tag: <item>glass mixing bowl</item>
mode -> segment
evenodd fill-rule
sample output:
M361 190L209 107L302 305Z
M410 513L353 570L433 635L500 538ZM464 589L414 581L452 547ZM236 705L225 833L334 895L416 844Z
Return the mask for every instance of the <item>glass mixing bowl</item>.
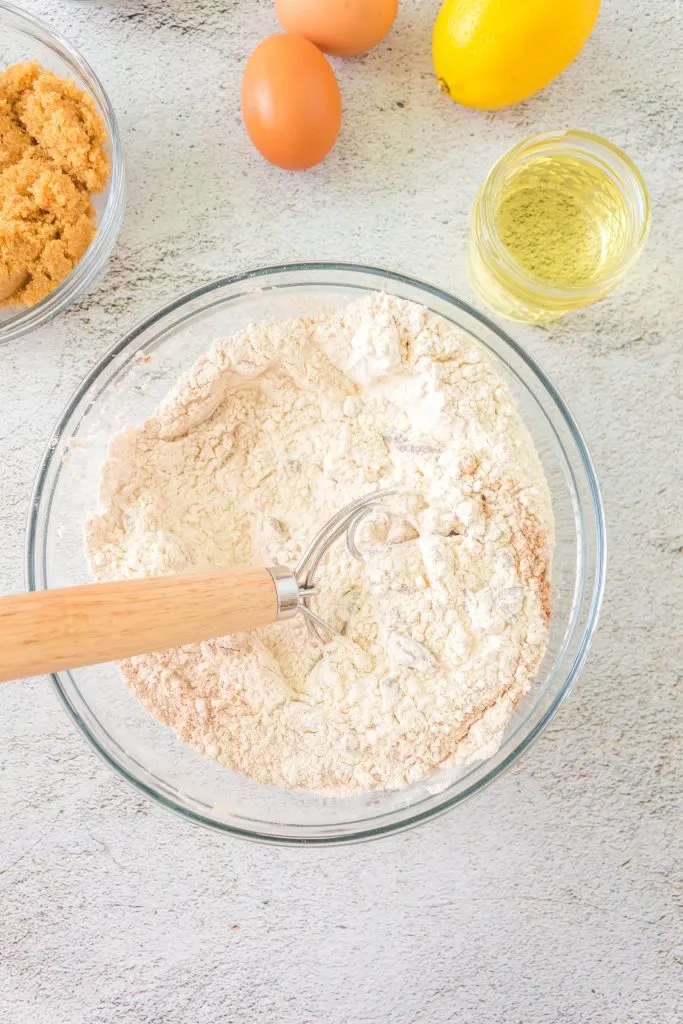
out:
M92 96L104 121L109 141L108 149L111 161L110 179L104 191L93 198L98 232L86 253L66 279L50 294L34 306L24 309L0 308L0 343L7 342L41 326L72 304L89 286L102 269L111 253L123 220L125 180L123 149L114 111L100 82L87 62L66 40L39 20L0 0L0 71L11 64L27 60L36 61L62 77L71 79Z
M605 529L598 483L584 442L571 414L549 380L524 350L491 321L448 293L396 274L361 266L315 263L263 269L218 281L182 297L150 317L108 352L77 390L53 433L39 470L28 523L27 574L29 589L54 588L91 580L83 544L83 522L97 506L100 472L110 438L125 426L146 419L178 378L218 337L227 336L251 322L285 318L337 307L373 291L383 291L421 304L468 332L482 347L510 387L540 455L551 490L556 522L556 545L552 571L553 611L549 649L534 687L520 703L497 753L485 761L458 768L444 767L431 778L398 791L332 799L260 785L199 756L143 710L112 663L53 675L58 694L84 734L109 764L144 793L191 820L230 834L277 843L328 844L374 837L412 826L462 802L504 771L543 730L569 692L585 658L596 624L604 585Z

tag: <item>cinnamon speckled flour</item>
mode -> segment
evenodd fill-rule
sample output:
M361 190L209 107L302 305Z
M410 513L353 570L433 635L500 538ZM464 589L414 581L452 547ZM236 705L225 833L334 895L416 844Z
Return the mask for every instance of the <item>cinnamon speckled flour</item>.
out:
M315 609L344 635L323 645L314 642L299 619L250 633L127 660L120 665L125 680L145 706L198 752L263 783L340 795L377 788L396 788L427 777L445 762L463 763L495 752L515 704L532 683L547 643L550 613L549 574L553 527L549 492L537 454L504 383L468 335L415 304L377 293L335 312L273 324L258 324L218 343L192 367L148 421L113 438L102 476L102 511L86 524L87 549L96 578L108 579L263 563L293 565L324 520L349 501L382 487L399 487L390 518L380 517L364 526L362 562L353 557L342 542L333 547L321 576L322 592Z

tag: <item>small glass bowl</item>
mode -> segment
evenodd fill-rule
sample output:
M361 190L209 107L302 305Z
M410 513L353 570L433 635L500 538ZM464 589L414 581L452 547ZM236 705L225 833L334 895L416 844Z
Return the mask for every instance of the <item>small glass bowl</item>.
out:
M53 432L40 467L31 503L27 537L27 582L30 590L80 584L92 579L84 548L83 528L86 517L97 510L101 472L110 439L127 425L146 420L181 375L219 339L255 323L330 311L377 290L422 304L472 337L508 384L540 456L551 491L555 521L555 546L552 568L553 613L548 651L533 687L519 703L498 751L487 760L460 767L443 766L430 778L397 791L381 791L335 799L261 785L200 756L145 711L123 681L115 663L53 674L56 690L80 729L108 764L144 793L190 820L228 834L275 843L329 845L380 836L415 825L459 804L506 770L547 725L570 690L583 663L597 623L605 576L605 526L598 484L586 446L566 405L538 365L501 329L452 295L398 274L356 265L312 263L262 269L218 281L178 298L146 320L109 351L81 384Z
M469 247L469 274L474 288L493 309L510 319L522 322L539 323L552 321L570 311L590 304L602 298L618 286L640 255L649 231L650 205L646 185L637 167L625 153L607 140L587 132L573 130L541 133L515 146L502 156L489 173L476 198L472 214ZM496 215L507 184L526 166L537 160L570 155L578 168L584 164L604 172L623 200L625 214L618 262L591 286L571 287L554 287L529 272L515 260L500 237L496 222ZM598 207L604 198L595 194L590 200Z
M60 35L38 20L10 4L0 0L0 70L19 61L34 60L63 77L70 78L93 97L104 122L109 141L108 147L111 163L110 179L104 191L93 198L97 225L97 234L85 254L70 274L55 290L34 306L20 309L0 308L0 343L15 339L43 325L72 304L89 286L102 269L110 255L123 222L125 181L124 160L121 138L112 106L99 80L85 59Z

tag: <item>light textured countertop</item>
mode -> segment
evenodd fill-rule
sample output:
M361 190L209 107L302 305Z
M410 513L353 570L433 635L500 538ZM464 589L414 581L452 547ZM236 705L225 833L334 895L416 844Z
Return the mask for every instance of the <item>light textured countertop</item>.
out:
M460 809L418 830L379 842L331 851L268 848L230 840L191 826L154 807L101 764L65 715L46 680L0 687L0 1021L10 1024L353 1024L362 1022L504 1024L676 1024L683 1019L681 904L681 697L676 695L683 583L680 405L683 254L683 8L665 0L608 0L583 56L557 83L526 105L495 115L468 113L439 96L430 73L429 38L436 2L405 0L393 35L366 59L338 65L346 107L344 134L330 159L316 171L296 177L269 168L253 153L239 122L240 68L248 51L276 26L270 0L125 0L101 5L29 0L24 5L67 35L87 56L106 85L120 120L128 159L129 189L125 227L109 268L79 305L40 332L0 349L0 466L0 590L22 587L24 525L35 468L56 418L84 372L143 315L190 287L239 269L302 257L376 262L437 283L471 299L463 258L469 208L484 173L508 146L541 128L573 126L601 132L628 150L646 174L654 205L653 233L644 257L618 295L547 330L512 328L559 386L589 440L604 491L610 544L607 594L599 633L575 692L542 738L509 774Z

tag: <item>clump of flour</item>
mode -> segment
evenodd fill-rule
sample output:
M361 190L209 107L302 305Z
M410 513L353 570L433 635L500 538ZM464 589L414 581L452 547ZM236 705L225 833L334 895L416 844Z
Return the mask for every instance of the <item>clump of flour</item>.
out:
M100 580L252 564L293 564L324 521L345 503L379 488L399 488L389 518L364 523L357 538L365 560L354 559L343 543L334 546L322 571L317 611L344 635L323 645L314 642L299 619L261 630L121 662L122 675L143 704L186 744L259 782L338 795L403 785L425 778L446 762L465 762L495 751L516 702L531 685L547 644L550 613L549 572L553 527L550 495L538 457L506 386L469 336L418 305L376 293L339 310L275 324L258 324L213 345L175 387L148 421L113 438L101 481L102 512L86 523L86 543L93 572Z

